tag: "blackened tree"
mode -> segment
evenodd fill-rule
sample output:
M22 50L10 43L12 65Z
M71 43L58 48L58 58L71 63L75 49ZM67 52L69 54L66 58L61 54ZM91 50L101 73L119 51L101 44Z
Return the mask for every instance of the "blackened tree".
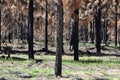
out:
M28 21L28 43L29 55L29 59L34 59L34 55L33 46L33 11L34 13L33 8L33 0L29 0L29 8Z
M94 25L95 29L95 41L96 53L100 53L101 51L101 0L99 0L97 7L98 8L95 8L94 16L95 22L95 27Z
M118 38L117 33L117 13L118 9L117 8L118 4L118 0L115 0L115 46L117 46L117 36Z
M104 20L103 29L103 42L106 46L107 44L108 36L107 31L108 33L108 7L110 6L107 6L106 9L104 16Z
M59 76L61 76L62 72L62 52L63 38L63 5L62 0L58 0L57 7L57 21L58 19L57 26L57 34L56 45L57 43L56 48L56 55L55 68L55 73L56 77Z
M2 3L1 5L1 0L0 1L0 51L1 49L1 9Z
M78 29L79 17L79 9L75 9L74 14L75 14L74 18L75 16L74 26L73 24L74 30L74 39L75 37L73 45L74 53L74 60L77 61L79 60L78 49L79 42L78 37Z
M45 51L48 51L48 10L47 12L48 7L47 9L48 4L47 0L46 1L46 8L45 12L46 10L45 21Z

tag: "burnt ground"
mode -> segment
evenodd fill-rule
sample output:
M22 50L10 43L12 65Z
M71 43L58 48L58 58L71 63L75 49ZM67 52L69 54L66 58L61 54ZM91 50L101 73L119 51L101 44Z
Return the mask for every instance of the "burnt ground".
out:
M62 77L57 77L57 79L54 75L55 57L55 44L54 46L49 45L49 51L45 52L44 53L44 49L42 49L43 44L35 44L34 46L35 56L35 60L28 60L28 58L27 53L28 55L27 49L27 45L25 44L18 44L20 45L12 44L7 44L7 47L6 45L4 46L0 55L0 80L111 80L115 79L116 80L120 80L120 52L119 48L117 48L113 46L102 46L102 52L101 54L97 54L96 55L94 46L90 44L80 44L79 49L79 58L80 60L76 62L76 61L73 60L73 51L71 51L70 52L69 47L66 43L64 46L64 48L65 54L63 55L63 59L62 64L63 62L62 69L63 67L62 73ZM10 58L8 58L8 53L10 53Z

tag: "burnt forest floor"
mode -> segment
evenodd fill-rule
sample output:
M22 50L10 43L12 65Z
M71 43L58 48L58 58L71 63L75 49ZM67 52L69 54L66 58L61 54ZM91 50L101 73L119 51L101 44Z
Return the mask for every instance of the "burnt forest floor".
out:
M106 46L102 45L102 53L100 54L96 54L95 52L94 45L92 44L84 43L79 45L79 61L74 61L73 58L73 51L69 51L69 48L67 44L68 43L64 44L64 49L65 53L62 57L62 77L58 77L56 78L54 74L55 60L55 45L49 45L49 50L51 51L45 52L44 51L41 46L44 46L43 43L36 43L34 44L35 56L35 60L28 60L27 44L10 44L4 45L2 46L2 50L0 56L0 80L120 80L120 52L119 48L114 47L114 45L112 44L108 46ZM10 58L8 58L8 54L10 53Z

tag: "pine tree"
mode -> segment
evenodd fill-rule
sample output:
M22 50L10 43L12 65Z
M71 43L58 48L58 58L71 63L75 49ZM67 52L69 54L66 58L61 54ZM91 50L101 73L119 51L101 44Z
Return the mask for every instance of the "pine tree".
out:
M117 8L118 4L118 0L115 0L115 46L117 46L117 36L118 38L117 33L117 13L118 9Z
M47 12L48 7L47 9L48 4L47 0L46 1L46 11L45 15L46 13L45 18L45 51L48 51L48 10Z
M34 55L33 46L33 0L29 0L29 12L28 16L29 14L28 19L28 42L29 40L28 44L29 54L29 59L34 59Z
M95 20L95 27L94 25L95 29L95 41L96 53L100 53L101 51L101 0L99 0L99 2L97 6L97 8L95 8L94 18Z
M74 27L73 25L74 29L74 34L73 34L75 39L74 40L73 48L74 50L74 60L77 61L79 60L78 47L79 43L78 36L78 29L79 17L79 9L77 9L74 11L75 17Z
M1 5L1 0L0 1L0 51L1 49L1 9L2 3Z
M57 43L56 48L56 55L55 68L55 73L56 77L59 76L61 76L62 72L62 52L63 38L63 9L62 5L63 7L62 0L58 0L57 9L57 22L58 20L57 25L57 34L56 45Z

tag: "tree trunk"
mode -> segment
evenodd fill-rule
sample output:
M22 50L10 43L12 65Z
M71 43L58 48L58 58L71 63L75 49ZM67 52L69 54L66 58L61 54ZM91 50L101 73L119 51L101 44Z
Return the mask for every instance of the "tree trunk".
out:
M63 38L63 9L62 5L63 7L62 0L58 0L57 9L57 21L58 19L57 26L57 34L56 45L57 43L56 48L56 55L55 68L55 73L56 77L59 76L61 76L62 72L62 52Z
M48 15L47 6L48 4L47 0L46 1L46 13L45 18L46 16L45 21L45 51L48 51Z
M108 22L107 18L108 20L108 15L106 15L104 20L103 33L103 42L106 46L107 44L107 37L108 39L107 30Z
M95 11L94 17L95 19L95 41L96 53L100 53L101 51L101 8L100 10L101 1L99 0L100 1L98 7Z
M94 32L93 25L94 27L93 23L94 24L92 20L90 23L90 35L89 33L90 37L90 42L93 43L94 43L94 35L93 37Z
M29 59L34 59L34 55L33 46L33 0L28 0L30 1L29 4L29 12L28 16L29 14L28 19L28 29L29 27L28 32L28 43L29 55Z
M118 0L115 0L116 3L115 8L115 46L117 46L117 12Z
M73 46L74 52L74 60L77 61L79 60L78 49L79 42L78 37L78 28L79 16L79 9L76 9L74 12L75 16L74 29L74 39L75 37Z
M1 0L0 1L0 52L1 50L1 9L2 3L1 5Z

